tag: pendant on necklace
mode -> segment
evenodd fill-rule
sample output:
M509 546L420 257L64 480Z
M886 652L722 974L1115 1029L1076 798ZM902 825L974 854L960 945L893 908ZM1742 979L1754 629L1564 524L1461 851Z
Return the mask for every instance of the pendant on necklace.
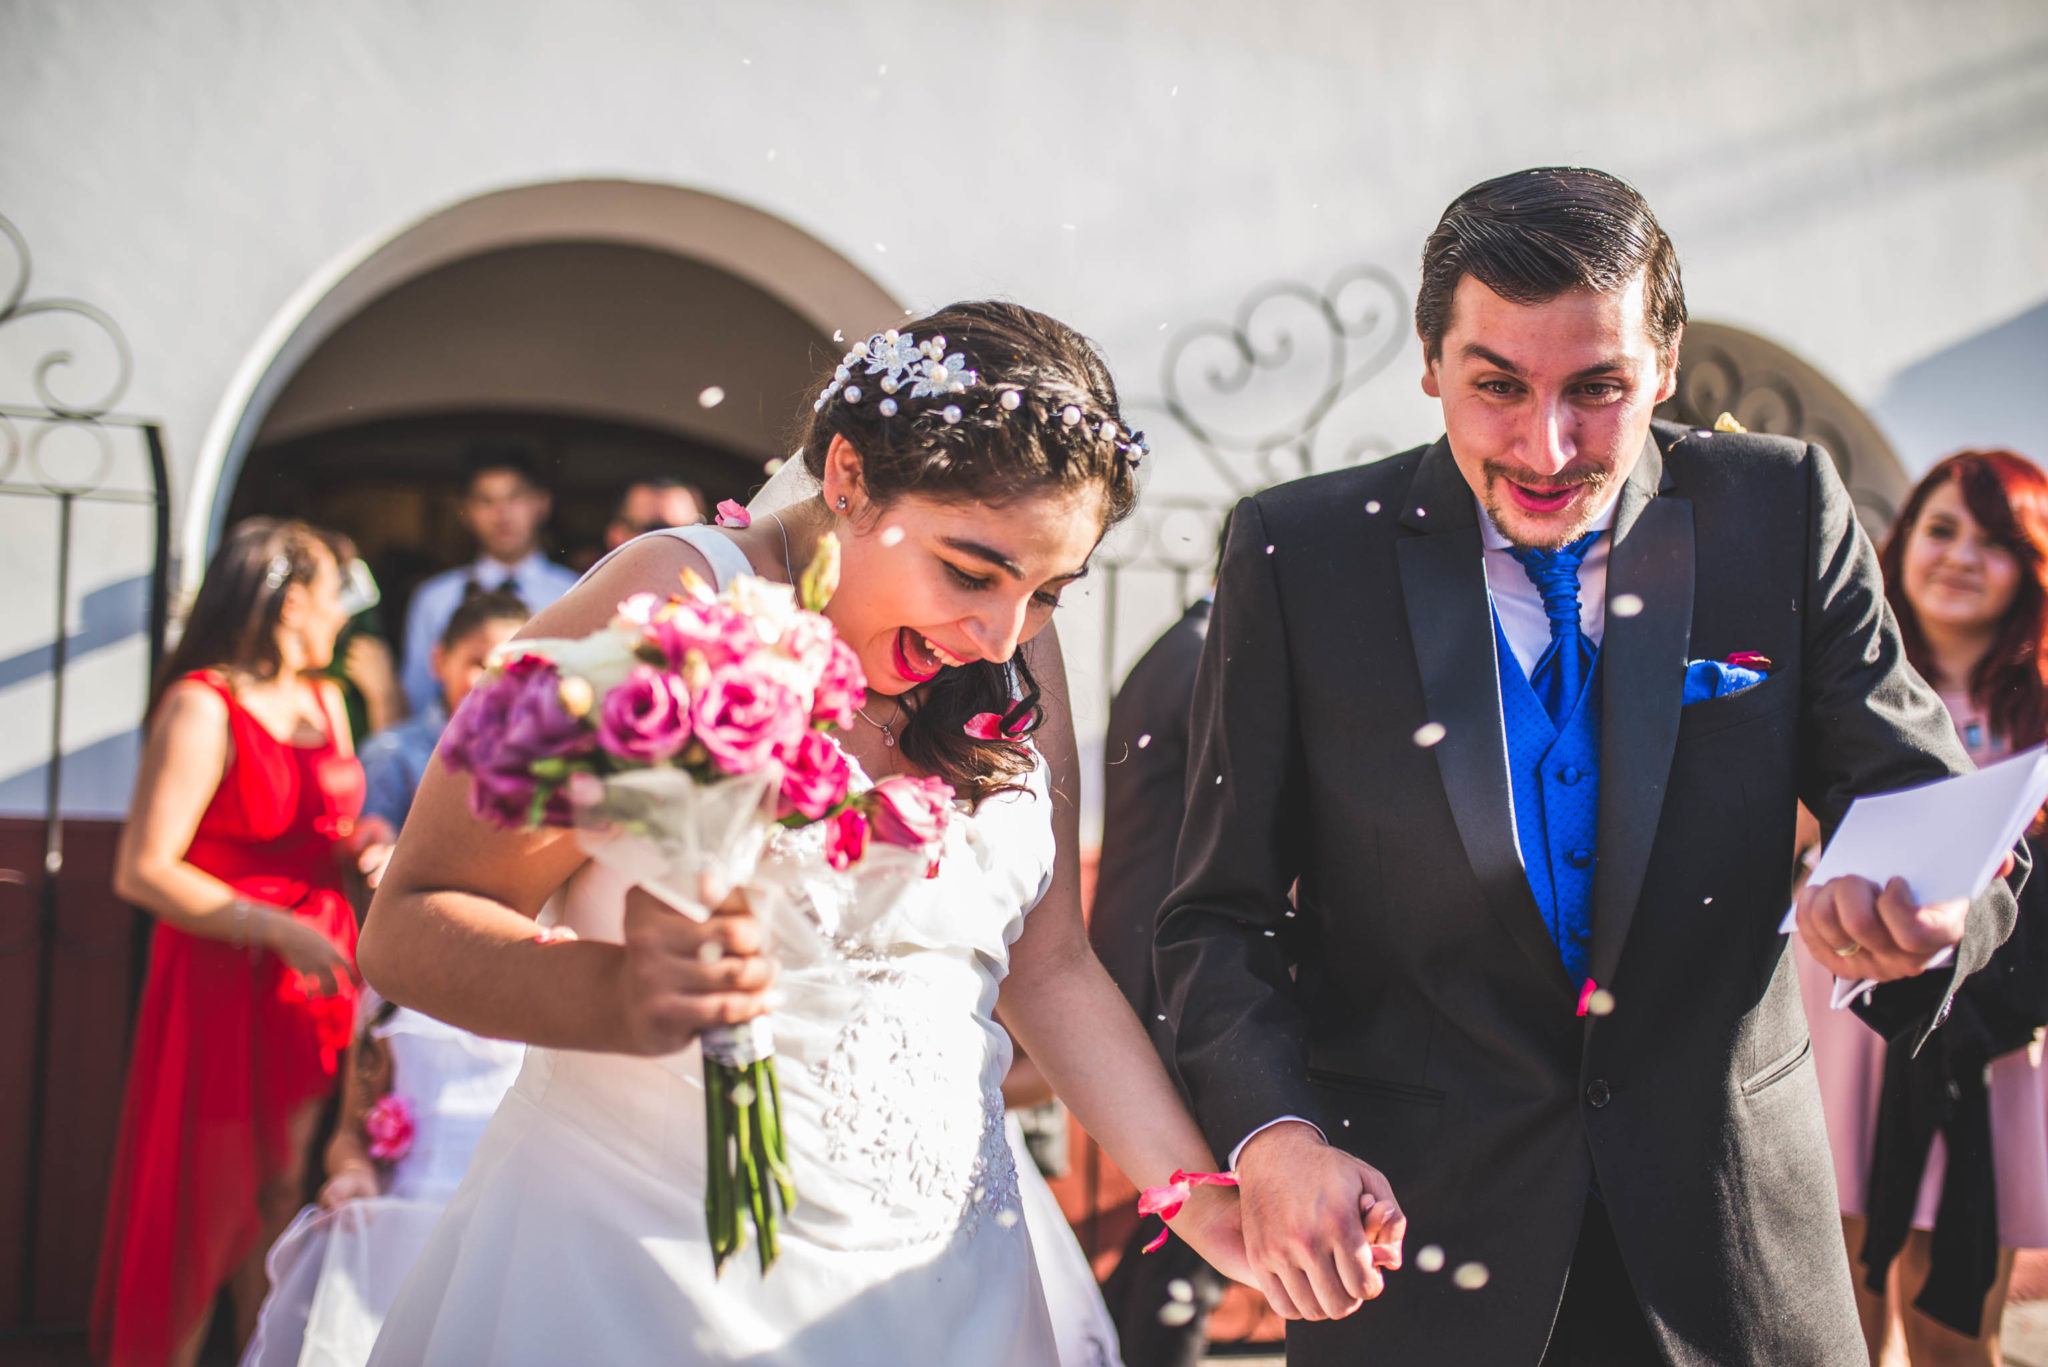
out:
M892 730L886 726L882 728L885 744L888 748L894 748L897 743Z

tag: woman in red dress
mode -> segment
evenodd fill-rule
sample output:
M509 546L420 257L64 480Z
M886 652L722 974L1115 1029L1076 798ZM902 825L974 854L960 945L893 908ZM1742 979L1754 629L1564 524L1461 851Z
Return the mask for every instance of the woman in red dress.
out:
M346 541L300 523L258 518L236 525L215 557L153 699L146 747L114 874L116 892L158 919L136 1029L91 1324L95 1358L111 1367L192 1364L204 1342L218 1290L231 1284L240 1342L252 1327L265 1290L263 1255L300 1205L305 1155L353 1028L355 918L343 892L341 856L357 852L367 869L382 860L372 832L357 825L364 788L336 685L309 674L327 665L346 615L339 568L353 554Z

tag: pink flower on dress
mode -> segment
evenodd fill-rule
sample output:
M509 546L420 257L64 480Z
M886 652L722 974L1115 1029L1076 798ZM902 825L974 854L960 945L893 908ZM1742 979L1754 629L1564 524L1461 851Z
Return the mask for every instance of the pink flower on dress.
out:
M652 764L674 757L689 740L691 730L690 699L678 676L643 664L633 667L626 678L605 694L598 713L598 739L605 749L622 760Z
M845 799L851 779L851 766L842 749L821 731L808 730L794 743L779 752L784 771L778 807L778 818L798 813L812 820L819 819Z
M780 749L796 742L807 722L802 699L784 683L742 662L714 671L694 702L695 736L718 767L730 775L758 771Z
M412 1148L416 1129L412 1109L404 1096L395 1092L386 1094L370 1107L364 1118L364 1128L369 1139L368 1152L371 1158L380 1162L393 1163L403 1158Z
M747 509L733 500L727 499L718 503L716 522L721 527L744 529L751 526L752 518Z
M826 858L833 869L843 871L859 861L865 854L869 841L870 826L867 818L859 809L847 808L829 819L826 831Z

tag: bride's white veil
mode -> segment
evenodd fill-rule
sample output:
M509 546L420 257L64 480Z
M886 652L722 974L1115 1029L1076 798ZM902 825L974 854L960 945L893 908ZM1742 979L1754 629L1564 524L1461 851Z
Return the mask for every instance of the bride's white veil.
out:
M747 511L756 518L784 510L817 497L821 494L821 484L808 470L800 452L784 460L776 472L748 503Z

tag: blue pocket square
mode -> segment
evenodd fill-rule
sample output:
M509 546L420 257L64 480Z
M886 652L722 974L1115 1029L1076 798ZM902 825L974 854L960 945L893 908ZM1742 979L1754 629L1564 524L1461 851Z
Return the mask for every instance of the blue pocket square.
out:
M1706 660L1695 660L1688 663L1683 689L1682 706L1741 693L1763 682L1769 676L1761 670L1743 664Z

